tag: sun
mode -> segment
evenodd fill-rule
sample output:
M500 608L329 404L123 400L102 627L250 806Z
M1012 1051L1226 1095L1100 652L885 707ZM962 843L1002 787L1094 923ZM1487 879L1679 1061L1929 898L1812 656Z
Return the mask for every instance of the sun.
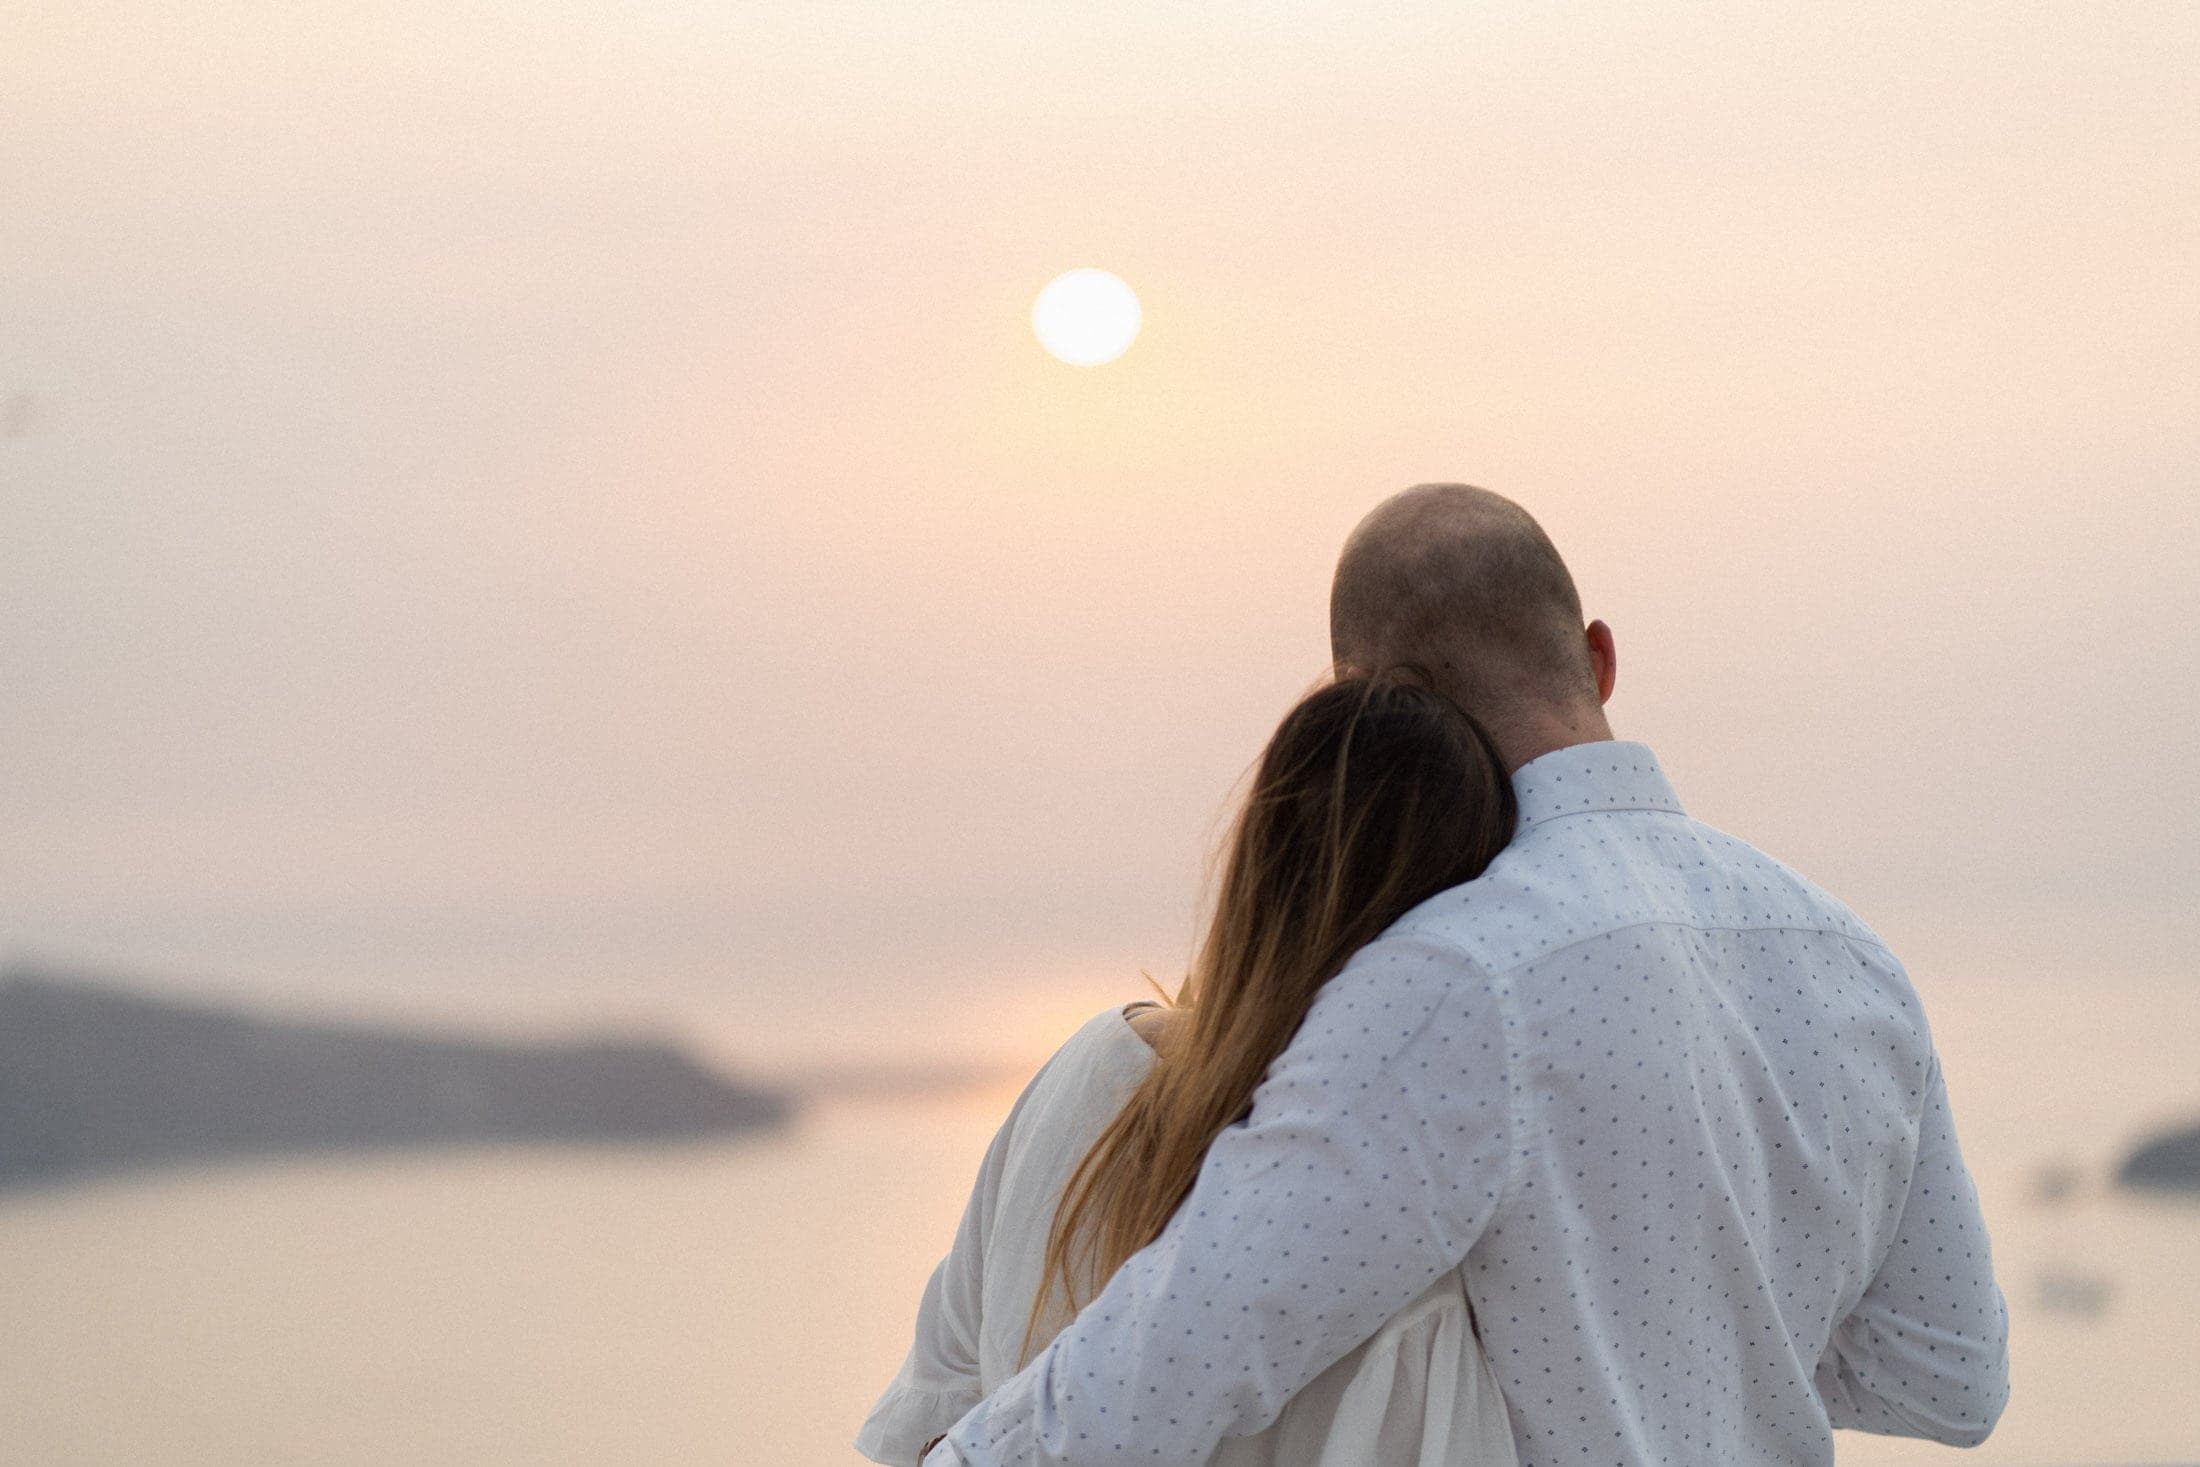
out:
M1060 361L1079 366L1098 366L1115 360L1125 353L1139 334L1143 315L1137 296L1123 280L1107 271L1082 267L1056 277L1039 292L1032 309L1032 327L1042 346Z

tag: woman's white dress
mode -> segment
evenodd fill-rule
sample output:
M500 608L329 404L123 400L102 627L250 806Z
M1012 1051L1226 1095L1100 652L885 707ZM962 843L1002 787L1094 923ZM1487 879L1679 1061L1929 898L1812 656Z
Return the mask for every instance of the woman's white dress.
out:
M1052 1057L1023 1092L989 1148L952 1248L933 1273L920 1304L914 1343L895 1380L874 1405L854 1445L875 1462L912 1467L923 1444L941 1433L1017 1370L1027 1315L1040 1286L1046 1237L1068 1176L1151 1063L1154 1054L1119 1008L1110 1008L1087 1023ZM1369 1339L1317 1376L1265 1430L1225 1441L1210 1461L1218 1467L1517 1467L1503 1399L1472 1329L1460 1273L1449 1271ZM1069 1318L1057 1305L1036 1336L1042 1346Z

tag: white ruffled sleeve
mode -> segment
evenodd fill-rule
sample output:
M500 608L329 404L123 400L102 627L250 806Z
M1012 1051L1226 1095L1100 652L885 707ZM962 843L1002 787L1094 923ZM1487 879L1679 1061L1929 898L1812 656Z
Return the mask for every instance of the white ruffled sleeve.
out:
M852 1445L867 1458L890 1467L915 1467L923 1444L943 1434L982 1399L980 1358L984 1263L997 1211L1001 1179L1019 1117L1039 1078L1033 1077L990 1143L950 1250L933 1271L919 1304L914 1341L898 1373L871 1409Z

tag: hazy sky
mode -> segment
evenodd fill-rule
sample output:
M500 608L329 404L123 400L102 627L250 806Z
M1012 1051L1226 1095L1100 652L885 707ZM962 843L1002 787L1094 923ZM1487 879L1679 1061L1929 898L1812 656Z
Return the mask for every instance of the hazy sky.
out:
M553 1007L675 995L748 1010L782 1042L926 1043L945 1014L1029 1013L1037 995L1181 967L1203 852L1228 788L1325 657L1325 579L1342 535L1383 494L1421 478L1465 478L1517 496L1545 521L1622 649L1616 727L1655 746L1692 809L1823 879L1928 971L2186 971L2200 940L2200 651L2200 8L2189 5L1190 5L462 3L104 5L76 0L0 14L0 950L331 995L471 994ZM1146 334L1120 363L1081 371L1044 356L1025 319L1039 286L1079 264L1116 270L1144 297Z

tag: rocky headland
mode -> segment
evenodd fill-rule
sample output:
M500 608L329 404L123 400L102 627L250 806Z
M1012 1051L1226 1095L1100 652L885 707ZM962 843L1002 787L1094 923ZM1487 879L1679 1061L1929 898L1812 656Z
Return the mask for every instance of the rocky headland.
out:
M0 1186L160 1164L252 1155L519 1141L652 1141L724 1135L783 1124L794 1107L790 1095L711 1072L669 1043L621 1038L558 1043L528 1043L272 1017L239 1008L186 1001L69 975L17 967L0 972Z

